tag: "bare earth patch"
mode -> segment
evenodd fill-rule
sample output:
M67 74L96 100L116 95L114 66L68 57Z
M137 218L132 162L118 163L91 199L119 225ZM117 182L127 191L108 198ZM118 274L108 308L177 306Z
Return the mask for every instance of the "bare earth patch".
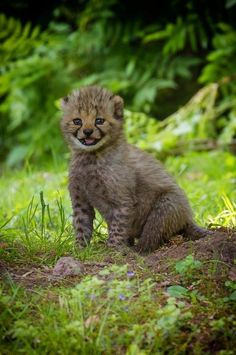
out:
M175 261L181 260L190 254L193 254L194 258L201 261L215 261L219 270L218 272L224 271L232 280L236 280L236 266L235 262L236 256L236 231L223 228L216 231L214 235L195 241L180 242L177 238L176 242L172 245L166 245L155 252L146 257L146 263L150 268L157 273L160 273L168 270L169 266Z
M235 231L222 228L220 231L216 231L215 235L204 238L194 242L190 241L184 242L182 237L177 237L169 244L165 245L153 253L144 257L144 268L137 263L135 255L133 252L121 258L118 263L128 264L131 270L138 272L142 278L150 276L148 270L152 273L163 275L165 280L161 282L159 286L165 286L171 283L170 276L168 272L173 262L183 259L189 254L193 254L194 258L201 261L206 262L206 268L210 261L215 262L217 266L215 276L226 276L232 280L236 281L236 265L234 261L236 258L236 235ZM35 287L44 287L62 285L60 284L71 286L79 282L84 275L96 275L104 268L112 265L117 262L113 257L108 255L103 262L80 262L81 266L81 272L76 275L71 272L66 271L64 275L57 274L54 267L34 265L16 265L8 264L4 262L0 261L0 274L3 279L9 278L27 289L31 289ZM68 260L74 258L68 257Z
M88 263L84 262L83 265L83 272L79 275L67 275L64 277L57 276L53 273L54 267L43 266L23 265L9 265L5 264L3 271L1 275L3 279L9 278L29 290L37 287L41 287L45 288L49 286L55 286L62 285L72 286L79 282L84 275L89 274L96 274L100 272L105 266L109 266L109 263Z

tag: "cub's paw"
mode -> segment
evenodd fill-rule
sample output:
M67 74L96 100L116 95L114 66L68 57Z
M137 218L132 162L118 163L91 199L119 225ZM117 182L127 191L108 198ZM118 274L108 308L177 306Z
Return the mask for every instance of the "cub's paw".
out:
M127 240L127 245L131 247L133 247L135 244L135 238L131 237L130 236Z
M87 247L90 243L90 241L80 237L77 237L76 240L76 245L78 248L79 249L83 249Z
M124 245L124 243L123 238L119 237L109 237L106 243L107 246L112 248L116 248L120 246Z
M113 249L119 252L123 255L127 255L129 251L129 249L125 242L124 242L123 238L109 238L106 244L108 247Z
M145 243L143 243L139 241L132 249L137 253L144 256L145 255L149 254L151 252L155 250L153 249L152 249L150 245L148 245Z

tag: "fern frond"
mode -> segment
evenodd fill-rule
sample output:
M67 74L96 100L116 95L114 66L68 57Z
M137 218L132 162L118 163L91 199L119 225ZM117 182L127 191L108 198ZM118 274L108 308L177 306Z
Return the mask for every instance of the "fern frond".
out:
M29 23L22 25L20 21L11 17L9 18L4 15L5 14L0 14L0 61L2 68L6 65L11 61L26 57L35 46L38 40L40 31L39 27L32 28L31 24Z

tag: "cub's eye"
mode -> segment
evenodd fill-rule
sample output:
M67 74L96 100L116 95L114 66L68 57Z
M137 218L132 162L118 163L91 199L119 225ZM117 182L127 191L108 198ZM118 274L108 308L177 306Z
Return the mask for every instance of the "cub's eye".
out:
M73 123L76 125L82 125L82 120L79 118L75 118L74 120L73 118Z
M105 119L101 118L96 118L95 120L95 124L102 125L105 121Z

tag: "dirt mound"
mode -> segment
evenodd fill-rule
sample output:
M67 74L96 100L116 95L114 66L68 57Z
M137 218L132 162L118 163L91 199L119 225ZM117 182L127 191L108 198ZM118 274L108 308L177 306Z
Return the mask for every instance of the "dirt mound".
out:
M236 267L235 263L236 255L236 231L223 228L215 231L213 235L193 242L193 241L182 242L177 238L174 244L163 247L150 255L146 257L146 264L150 267L152 267L155 272L160 272L167 269L173 261L177 261L182 259L191 253L197 260L206 261L211 260L217 262L223 266L227 267L232 277L236 279Z

